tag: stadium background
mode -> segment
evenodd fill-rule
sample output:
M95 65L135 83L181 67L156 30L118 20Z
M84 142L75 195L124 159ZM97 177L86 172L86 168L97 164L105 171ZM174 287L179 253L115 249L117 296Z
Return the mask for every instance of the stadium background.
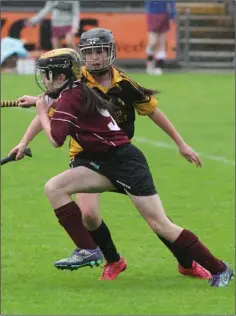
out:
M235 0L217 1L218 0L202 1L184 1L176 1L176 10L177 12L175 20L171 22L170 30L167 34L166 51L167 49L167 64L172 68L216 68L231 69L235 66L233 62L235 51L235 35L234 26ZM111 28L116 38L117 49L118 53L117 64L127 67L143 68L145 65L145 53L147 32L145 16L144 1L139 0L133 1L87 1L81 1L81 17L80 26L76 38L77 43L81 32L97 26ZM31 16L42 8L46 1L2 1L2 8L1 21L2 27L1 34L1 38L7 36L24 39L26 48L31 51L31 56L36 57L40 55L40 50L47 50L51 49L50 37L50 15L42 21L42 23L33 27L23 27L23 19Z
M115 282L105 283L97 281L102 269L84 269L71 273L57 271L53 266L53 262L70 254L74 246L57 222L43 192L43 187L48 178L68 168L68 146L56 150L49 145L43 132L30 144L34 157L5 165L1 169L1 311L2 315L119 315L149 314L154 315L235 315L235 296L234 283L224 289L211 289L205 281L184 278L177 273L176 262L148 229L127 198L108 193L102 194L100 207L104 218L110 228L119 250L128 262L128 269ZM115 15L129 16L143 14L143 1L128 2L127 1L100 1L96 8L96 1L82 1L83 29L90 27L85 20L91 17L103 27L101 14L105 14L107 21L112 18L116 37L120 39L120 51L117 64L127 69L129 75L143 85L160 91L158 98L160 107L168 116L189 144L199 153L203 163L203 169L196 169L181 158L175 145L166 135L146 118L137 117L135 144L143 150L149 162L155 182L169 216L179 224L191 229L220 257L235 266L235 175L235 119L235 80L233 71L234 35L231 2L215 1L179 2L176 23L176 37L170 36L172 43L176 42L171 53L177 56L168 59L168 69L163 76L155 77L145 74L143 70L145 65L143 49L145 45L140 36L145 34L140 21L130 30L117 27ZM2 36L18 33L27 43L29 49L39 46L39 42L49 41L38 31L50 22L46 18L43 25L23 30L19 33L21 22L12 27L11 15L16 14L15 22L43 7L44 1L22 1L19 8L19 1L2 1ZM36 114L35 109L5 108L1 110L1 157L6 156L10 149L18 143L26 128ZM13 100L25 94L36 95L40 93L32 75L1 74L1 98ZM36 57L39 52L31 50L32 56ZM129 34L137 29L136 38ZM138 48L133 47L137 40Z

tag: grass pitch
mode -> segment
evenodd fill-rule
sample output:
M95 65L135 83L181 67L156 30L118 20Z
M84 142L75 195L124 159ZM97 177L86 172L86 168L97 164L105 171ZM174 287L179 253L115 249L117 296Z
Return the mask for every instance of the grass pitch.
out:
M178 274L176 261L150 230L126 197L108 193L102 194L100 206L104 219L110 228L120 253L127 260L128 268L115 282L102 282L98 280L102 268L91 269L85 268L75 272L57 271L53 266L53 262L70 254L74 246L58 223L43 192L44 183L52 176L66 169L68 165L67 145L60 149L53 149L42 132L30 145L33 153L33 159L27 158L17 163L10 163L2 167L2 311L6 315L40 315L131 314L165 314L190 315L194 314L231 315L235 314L234 294L234 281L229 287L222 289L210 288L206 281L187 278ZM159 105L172 121L188 143L197 151L201 153L203 168L197 169L181 157L170 139L146 117L137 117L135 144L143 150L147 157L159 192L168 215L177 223L195 232L212 249L213 253L234 266L234 221L234 76L229 74L165 74L161 77L154 77L143 74L131 74L133 78L145 86L160 90ZM8 151L19 142L27 126L35 115L35 110L29 109L3 108L1 112L1 122L2 136L1 157L7 155ZM22 95L40 93L32 76L2 75L2 99L14 99Z

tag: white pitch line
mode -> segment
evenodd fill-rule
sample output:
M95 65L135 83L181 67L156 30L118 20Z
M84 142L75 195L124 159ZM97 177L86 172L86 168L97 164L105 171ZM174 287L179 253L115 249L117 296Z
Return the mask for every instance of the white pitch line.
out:
M144 138L135 136L134 138L137 142L149 145L160 148L165 148L169 149L176 150L176 146L163 142L154 141ZM216 161L229 165L235 166L235 161L227 159L227 158L219 156L211 155L210 155L203 153L198 152L198 154L202 157L212 160Z
M173 150L176 150L176 146L163 142L154 141L141 137L135 136L134 138L137 142L149 145L160 148L165 148ZM198 152L198 154L202 157L206 158L210 160L216 161L229 165L235 166L235 161L227 159L227 158L219 156L211 155L210 155L203 153ZM36 109L30 108L27 109L21 108L16 107L15 109L20 109L30 113L34 112L36 115Z
M30 113L34 113L37 114L36 108L28 108L18 107L14 107L14 109L26 111L24 112L28 113L26 112Z

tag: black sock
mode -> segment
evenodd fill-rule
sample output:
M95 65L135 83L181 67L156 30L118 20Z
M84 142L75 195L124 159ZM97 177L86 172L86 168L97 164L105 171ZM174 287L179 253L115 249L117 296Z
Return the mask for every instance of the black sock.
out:
M157 235L160 240L172 253L174 255L178 262L183 268L188 269L192 268L193 260L192 258L187 255L182 251L178 250L180 249L174 245L174 243L169 242L169 241L162 237L158 235ZM169 218L171 217L168 217L171 222L174 222Z
M182 251L181 251L172 243L163 238L164 237L159 236L158 237L163 244L170 250L177 260L178 262L183 268L188 269L192 268L193 260Z
M155 63L155 67L158 68L164 69L162 68L164 68L165 60L163 59L156 59Z
M153 55L147 55L147 61L153 61L154 57Z
M88 231L96 244L99 247L105 258L108 263L116 262L120 260L120 256L116 249L116 248L112 240L110 232L103 220L101 224L96 230L92 231Z

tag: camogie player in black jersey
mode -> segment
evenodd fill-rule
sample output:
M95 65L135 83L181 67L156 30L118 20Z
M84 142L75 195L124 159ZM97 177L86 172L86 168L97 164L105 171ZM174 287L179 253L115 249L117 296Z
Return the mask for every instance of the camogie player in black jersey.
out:
M193 162L198 166L202 166L200 160L197 154L184 142L182 138L168 119L157 107L157 99L153 96L156 92L142 87L122 72L117 69L112 65L116 55L114 39L112 34L109 30L98 28L83 33L80 41L79 52L83 62L81 82L92 88L101 96L109 101L111 105L110 112L118 125L126 134L131 139L134 134L135 110L138 114L147 116L157 125L165 131L175 142L178 147L180 152L188 161ZM55 263L55 268L74 269L85 265L89 265L91 261L100 260L99 251L89 238L90 237L82 225L82 216L78 217L71 227L58 219L78 247L70 257L60 260ZM178 261L178 269L181 274L206 279L211 276L210 272L183 252L177 250L175 246L163 237L159 236L160 240L167 246L174 255ZM78 193L76 196L77 203L82 211L85 220L98 210L99 194ZM42 127L39 119L37 116L27 130L21 141L11 152L17 152L17 159L22 158L22 153L24 149ZM72 166L76 156L76 161L83 157L83 147L78 140L70 137L70 154ZM24 96L19 99L21 106L36 103L36 97ZM48 115L52 116L55 110L53 105ZM66 213L62 215L66 218Z

